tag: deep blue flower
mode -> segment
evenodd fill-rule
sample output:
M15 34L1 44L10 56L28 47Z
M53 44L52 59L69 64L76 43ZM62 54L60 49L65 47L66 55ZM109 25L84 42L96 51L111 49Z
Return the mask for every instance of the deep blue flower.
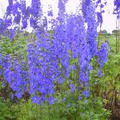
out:
M20 88L19 90L18 88L17 94L16 92L16 96L18 99L22 98L23 93Z
M58 84L62 84L64 82L64 78L60 77L58 79Z
M40 98L38 96L34 96L31 98L33 103L38 104L40 104Z
M96 55L98 56L97 63L99 64L100 68L100 70L98 74L99 74L99 78L100 77L104 74L102 74L102 69L103 65L107 62L108 52L108 42L103 43L101 44L101 48L98 50Z
M70 87L70 92L73 92L75 89L75 87L71 82Z
M86 97L88 97L90 93L88 90L84 90L86 91L83 91L83 95Z
M114 4L115 8L114 10L114 14L117 14L118 19L120 16L120 1L118 0L114 0Z
M49 96L48 101L48 103L51 104L49 105L54 104L55 100L55 98L51 96Z

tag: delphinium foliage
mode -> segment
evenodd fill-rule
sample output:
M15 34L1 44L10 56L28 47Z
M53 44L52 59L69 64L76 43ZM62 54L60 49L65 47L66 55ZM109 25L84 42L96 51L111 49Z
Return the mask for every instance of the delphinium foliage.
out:
M29 23L33 30L33 34L32 38L28 40L26 51L27 51L26 62L23 57L19 58L16 56L13 57L9 54L2 56L2 52L0 52L0 75L3 75L4 79L4 84L8 84L11 89L11 96L12 100L15 96L18 99L22 99L25 93L27 91L33 103L41 106L47 103L50 105L60 103L65 107L62 113L68 117L65 118L69 119L70 114L81 116L78 118L87 119L90 117L90 119L98 118L102 117L102 113L95 113L94 108L90 115L86 112L87 116L85 116L83 107L77 107L80 105L84 105L87 109L91 102L87 100L89 99L92 101L91 85L89 80L89 76L91 72L94 68L91 63L93 59L96 59L100 70L99 71L96 76L102 77L102 69L103 65L107 62L108 49L107 42L101 44L101 48L97 49L97 28L100 22L102 24L101 15L100 18L97 12L96 14L96 6L101 2L95 3L88 0L83 0L82 7L82 13L78 15L68 15L65 10L65 6L68 0L58 0L58 16L51 25L52 33L48 32L48 21L46 17L42 18L42 8L40 0L31 0L31 6L26 6L26 1L24 0L16 1L18 0L8 0L9 4L4 19L0 19L0 32L1 36L4 36L14 40L15 35L18 28L22 31L26 29ZM99 107L103 107L100 102L98 105L97 102L96 103ZM74 108L76 110L68 109L70 108ZM52 13L48 15L52 17ZM98 16L98 20L96 20L97 14ZM77 110L81 113L76 112ZM95 100L98 101L100 100L98 99ZM95 109L97 107L94 105ZM67 103L67 107L65 106Z

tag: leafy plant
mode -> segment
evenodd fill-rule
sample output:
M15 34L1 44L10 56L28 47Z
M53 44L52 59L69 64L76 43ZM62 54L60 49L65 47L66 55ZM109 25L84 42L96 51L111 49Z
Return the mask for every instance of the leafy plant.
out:
M9 102L5 102L3 98L0 97L0 120L16 120L15 111L11 109L11 103Z

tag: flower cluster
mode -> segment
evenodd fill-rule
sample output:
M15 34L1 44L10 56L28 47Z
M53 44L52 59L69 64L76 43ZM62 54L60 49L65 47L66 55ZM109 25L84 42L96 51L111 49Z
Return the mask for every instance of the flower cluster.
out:
M106 0L102 1L101 0L97 0L96 3L96 8L98 9L99 7L100 11L97 12L97 24L101 26L103 22L103 18L102 15L105 11L104 10L105 5L107 4Z
M15 31L11 29L8 29L9 25L10 27L12 23L12 18L10 17L8 18L4 19L6 20L0 19L0 35L6 36L10 38L11 40L14 36Z
M117 14L119 19L120 15L120 1L118 0L114 0L114 4L115 8L114 10L114 14Z
M85 8L85 14L83 9L83 12L85 21L87 25L87 31L85 31L84 24L82 25L81 26L82 29L80 33L81 33L80 36L82 36L81 42L80 42L81 44L79 48L80 52L79 57L79 63L80 69L79 76L80 76L79 80L79 84L84 83L87 88L88 88L89 84L88 85L89 81L89 71L93 70L92 69L92 67L90 63L91 58L95 56L96 55L97 47L97 40L96 42L97 34L97 30L96 19L95 8L94 4L90 3L85 5L87 5L87 8ZM82 23L84 23L83 21ZM83 8L84 10L84 7Z
M87 7L90 5L91 1L89 0L82 0L82 9L83 15L86 19L87 11Z
M8 56L4 56L3 61L3 74L5 82L8 83L14 94L18 99L22 98L23 95L26 90L27 92L27 71L25 71L24 64L24 62L19 63L17 59L16 58L12 61L14 62L12 64L10 55L6 55Z
M35 29L39 27L41 22L41 14L42 16L41 4L40 0L32 0L31 5L31 12L30 23L31 27L33 27Z
M1 51L2 49L0 47L0 77L2 74L2 55Z
M108 52L108 43L109 42L105 41L106 42L101 44L101 48L97 51L96 55L98 56L97 62L100 68L100 70L98 74L100 78L102 75L102 69L103 65L107 62Z
M55 68L53 64L54 64L52 57L54 55L51 55L50 51L52 51L52 46L51 49L47 42L47 39L42 36L41 37L41 42L40 40L36 41L36 43L35 44L31 43L28 46L28 50L27 48L28 54L28 59L29 77L29 81L30 87L29 92L32 97L33 102L37 104L42 104L47 100L51 105L54 100L54 97L53 99L52 95L54 92L54 70Z
M5 14L4 18L0 18L0 34L4 36L9 37L11 41L14 38L16 29L19 27L20 29L20 24L21 26L22 24L21 29L23 29L27 28L28 24L28 20L30 16L31 12L31 9L29 5L27 8L26 4L26 0L22 0L18 1L8 0L8 5L6 10L6 14Z

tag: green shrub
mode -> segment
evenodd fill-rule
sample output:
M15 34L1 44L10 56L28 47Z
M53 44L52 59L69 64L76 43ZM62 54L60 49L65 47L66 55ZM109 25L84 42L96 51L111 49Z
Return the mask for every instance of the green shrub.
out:
M10 102L6 103L3 99L3 98L0 97L0 120L16 120L15 111L11 109L11 105Z

